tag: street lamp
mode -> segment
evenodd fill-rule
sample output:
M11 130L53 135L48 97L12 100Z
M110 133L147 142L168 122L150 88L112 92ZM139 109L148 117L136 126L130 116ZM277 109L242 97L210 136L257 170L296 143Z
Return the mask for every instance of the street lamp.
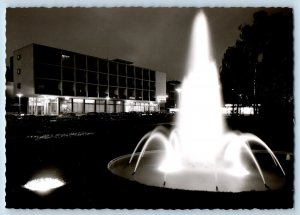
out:
M105 105L104 103L105 108L104 106L105 110L106 114L108 111L108 102L110 99L109 94L105 99Z
M21 113L21 97L24 95L20 93L17 93L19 94L15 94L18 96L19 100L19 116Z

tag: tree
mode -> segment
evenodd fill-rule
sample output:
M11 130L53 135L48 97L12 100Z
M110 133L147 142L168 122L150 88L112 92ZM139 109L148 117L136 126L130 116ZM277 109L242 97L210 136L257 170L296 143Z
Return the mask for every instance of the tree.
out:
M234 47L229 47L226 51L223 58L220 73L220 77L223 89L223 94L225 103L245 105L250 105L261 104L261 111L271 113L283 111L287 111L292 112L294 104L293 87L293 17L291 9L282 13L268 14L264 11L257 12L253 15L254 21L252 25L239 26L240 36Z

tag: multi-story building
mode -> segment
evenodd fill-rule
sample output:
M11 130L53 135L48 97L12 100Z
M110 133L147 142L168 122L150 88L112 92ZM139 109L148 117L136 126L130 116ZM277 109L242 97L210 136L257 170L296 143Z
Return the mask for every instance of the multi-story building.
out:
M20 96L28 98L27 111L28 114L44 115L55 115L68 112L82 113L95 112L106 112L110 113L117 112L144 111L159 111L161 101L156 99L166 95L166 74L164 73L136 66L131 62L119 59L111 60L99 58L69 51L36 44L31 44L27 46L14 51L13 59L14 81L14 94Z
M174 109L178 108L178 104L181 91L180 93L180 89L181 83L180 81L168 81L166 84L167 95L168 95L166 102L166 108L170 110L170 109Z

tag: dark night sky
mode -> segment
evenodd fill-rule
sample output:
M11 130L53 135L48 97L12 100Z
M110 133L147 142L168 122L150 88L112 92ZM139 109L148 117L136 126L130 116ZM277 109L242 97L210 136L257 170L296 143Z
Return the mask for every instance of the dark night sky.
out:
M20 48L31 43L37 43L104 58L108 57L110 59L119 58L131 61L140 66L153 69L167 73L167 80L181 80L184 74L185 64L192 21L195 14L199 9L191 8L75 8L77 9L67 8L61 9L57 8L45 9L47 8L12 9L7 9L6 20L7 24L6 35L7 39L6 48L7 55L12 56L13 50ZM209 22L214 55L218 66L220 66L223 55L227 48L234 45L239 35L238 26L242 24L252 24L252 15L255 11L262 10L257 8L223 8L207 9L206 7L205 11ZM269 13L283 9L268 9Z

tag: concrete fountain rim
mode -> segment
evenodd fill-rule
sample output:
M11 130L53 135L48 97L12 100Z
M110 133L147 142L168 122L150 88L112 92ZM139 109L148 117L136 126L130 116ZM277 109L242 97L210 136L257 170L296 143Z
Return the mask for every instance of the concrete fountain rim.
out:
M190 187L186 187L181 184L178 188L176 184L175 187L169 186L170 178L166 185L163 183L149 183L143 179L148 177L145 176L141 177L141 174L137 174L132 174L135 163L134 161L130 164L128 163L131 156L131 154L126 154L117 157L111 160L107 165L108 170L115 175L134 182L148 186L152 186L157 187L169 189L190 191L215 192L230 192L234 193L254 191L257 192L263 192L271 190L279 190L283 188L286 184L286 176L281 176L272 172L266 172L266 174L270 174L275 180L268 182L268 186L264 186L260 179L255 179L256 181L252 182L249 180L245 182L249 184L248 186L253 188L244 188L227 190L222 188L222 186L218 186L213 188L208 189L203 185L206 189L191 189ZM161 154L163 150L153 150L145 152L144 156L155 156L160 153ZM134 159L135 159L141 154L138 152L134 155ZM257 150L257 153L264 153L263 150ZM117 168L121 168L121 172L118 172ZM159 171L154 171L154 176L157 172ZM152 169L149 173L153 173ZM154 177L159 177L158 174ZM136 171L138 173L141 169ZM149 169L149 166L145 167ZM143 166L140 168L144 168ZM124 168L128 168L127 170ZM212 187L210 183L210 187ZM123 173L126 172L126 174Z

